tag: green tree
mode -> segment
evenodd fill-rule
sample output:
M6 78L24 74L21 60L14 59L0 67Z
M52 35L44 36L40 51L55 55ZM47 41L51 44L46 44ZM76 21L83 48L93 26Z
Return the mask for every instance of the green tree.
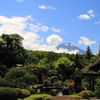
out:
M72 60L71 62L67 57L61 57L56 61L55 66L56 71L57 69L58 76L61 76L61 78L64 82L68 77L69 79L75 69L75 64Z
M49 69L50 68L38 65L28 64L30 65L25 65L24 68L28 70L33 72L34 74L35 75L36 75L39 81L39 83L42 83L44 75L45 76L47 76Z
M89 46L88 46L86 51L85 54L85 58L89 60L90 60L92 56L92 52Z
M44 66L48 66L49 61L48 60L46 57L42 59L41 59L38 64L39 65Z
M9 82L10 82L11 85L15 87L20 87L24 86L24 87L29 85L33 85L37 83L38 80L37 79L36 75L31 75L24 70L25 69L19 68L12 68L12 70L11 68L7 74L6 72L5 79L6 80Z
M0 65L0 76L3 78L8 70L7 66L5 65Z
M25 56L25 50L22 46L22 41L23 39L20 35L16 34L9 34L11 35L6 34L2 34L2 36L0 36L0 61L1 63L6 65L7 67L11 67L15 64L18 63L24 63L25 59L26 54Z

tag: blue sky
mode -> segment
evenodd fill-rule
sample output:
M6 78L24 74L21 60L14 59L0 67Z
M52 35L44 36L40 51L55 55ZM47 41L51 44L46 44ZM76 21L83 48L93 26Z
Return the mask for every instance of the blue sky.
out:
M90 46L90 50L91 49L93 54L97 54L100 38L100 0L1 0L0 3L0 35L2 35L2 33L8 34L17 33L21 35L24 39L23 41L23 45L25 49L32 50L37 50L52 51L57 52L76 53L77 51L78 50L70 51L60 48L58 51L55 47L60 44L63 43L72 43L76 45L82 49L85 50L87 49L87 46Z

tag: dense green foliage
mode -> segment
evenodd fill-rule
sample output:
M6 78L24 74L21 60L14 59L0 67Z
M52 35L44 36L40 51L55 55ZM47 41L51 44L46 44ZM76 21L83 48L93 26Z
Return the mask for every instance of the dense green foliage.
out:
M5 76L5 80L7 80L10 84L11 86L18 87L23 87L23 88L29 85L33 85L37 83L37 77L35 75L31 75L27 73L24 69L20 68L13 68L8 71L10 72L7 72Z
M15 64L18 63L24 63L25 59L25 50L22 46L22 41L23 39L20 35L16 34L9 34L11 35L6 34L2 34L2 36L0 36L0 63L4 64L8 67L10 68L11 67Z
M95 86L95 92L94 90L95 95L99 100L100 98L100 78L99 80L98 78L97 83Z
M17 100L18 96L18 94L16 90L12 88L6 87L0 87L0 100Z
M31 95L30 91L26 89L15 88L15 90L16 90L18 94L18 98L23 98L27 97Z
M90 97L94 96L94 93L92 91L88 90L84 90L80 92L79 95L84 99L88 99Z

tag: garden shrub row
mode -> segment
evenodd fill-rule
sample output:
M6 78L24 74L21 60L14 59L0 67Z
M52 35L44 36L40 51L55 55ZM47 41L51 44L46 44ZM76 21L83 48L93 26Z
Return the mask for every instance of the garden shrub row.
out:
M6 87L0 87L0 100L17 100L18 96L18 94L16 90L12 88Z
M80 92L79 95L80 96L84 99L90 99L88 98L94 96L94 93L92 91L88 90L84 90Z
M0 87L0 100L17 100L19 98L23 98L27 97L31 95L30 91L29 91L25 89L16 88L4 87Z
M16 90L18 94L18 98L23 98L27 97L31 95L30 91L29 91L25 89L15 88L15 90Z

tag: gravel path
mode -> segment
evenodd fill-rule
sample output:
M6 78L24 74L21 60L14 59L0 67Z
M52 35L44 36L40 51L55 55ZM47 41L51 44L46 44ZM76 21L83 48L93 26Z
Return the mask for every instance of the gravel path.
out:
M83 99L71 97L65 96L53 96L53 100L81 100Z

